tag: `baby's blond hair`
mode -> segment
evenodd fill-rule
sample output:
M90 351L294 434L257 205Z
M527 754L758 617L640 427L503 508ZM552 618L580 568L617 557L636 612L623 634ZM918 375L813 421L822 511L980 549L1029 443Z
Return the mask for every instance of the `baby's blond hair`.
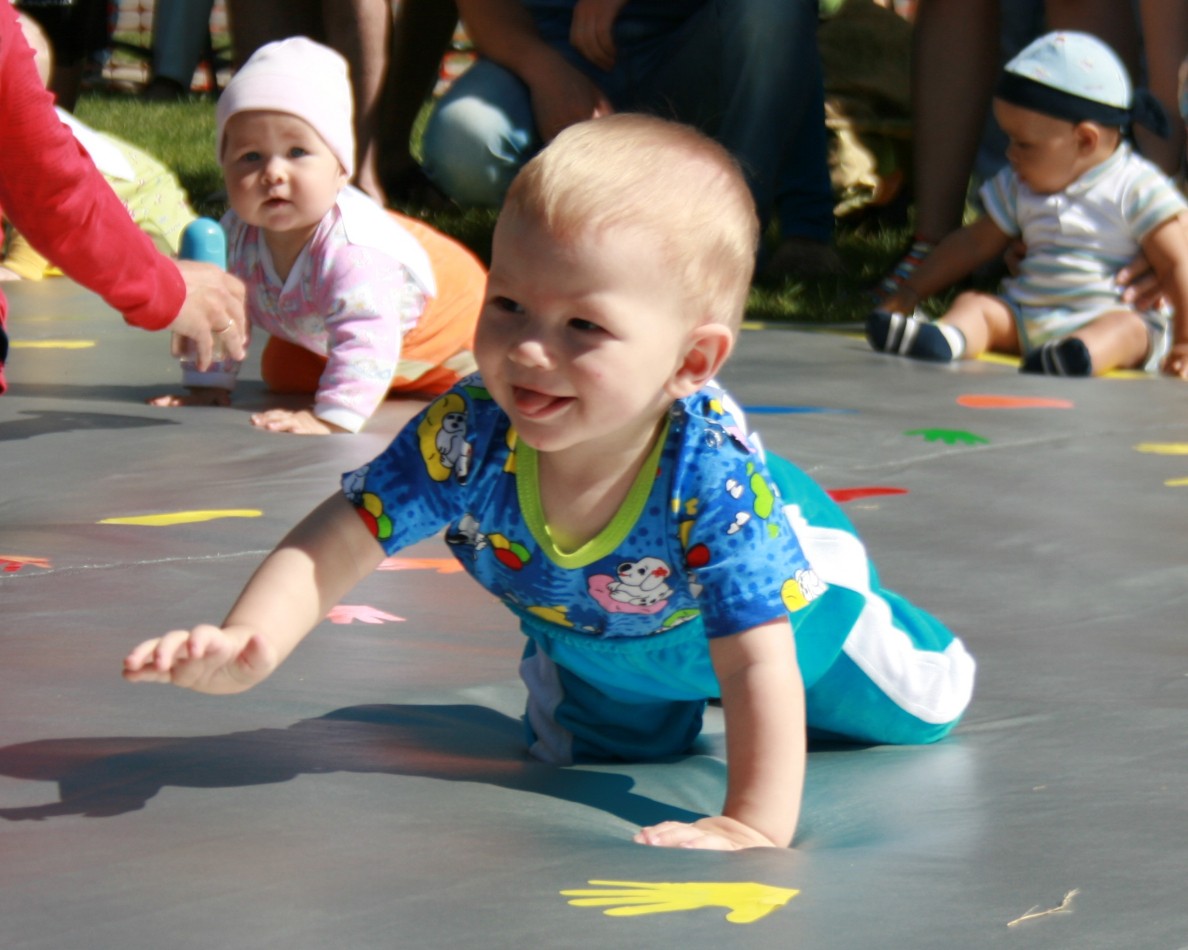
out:
M503 212L537 220L554 235L563 238L625 226L643 228L654 236L670 266L677 268L695 318L726 324L735 331L741 322L754 267L759 228L753 200L738 165L725 148L692 127L642 114L622 113L569 126L519 172L507 195Z

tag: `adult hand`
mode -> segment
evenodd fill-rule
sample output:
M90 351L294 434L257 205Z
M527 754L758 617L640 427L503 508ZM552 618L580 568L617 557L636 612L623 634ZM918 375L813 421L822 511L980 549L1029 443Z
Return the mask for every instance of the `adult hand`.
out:
M197 369L204 371L211 366L215 335L225 354L235 361L245 358L245 291L242 282L215 265L203 262L181 260L176 262L186 284L186 298L178 315L169 326L170 330L194 342Z
M1141 253L1116 273L1115 281L1121 293L1121 299L1140 311L1160 309L1166 302L1158 276L1153 267L1144 255Z
M1138 310L1157 310L1169 304L1169 300L1152 263L1144 254L1140 253L1116 274L1116 283L1121 291L1122 300ZM1180 214L1174 220L1153 230L1148 236L1147 241L1158 236L1160 240L1169 239L1178 243L1188 240L1188 214ZM1169 231L1174 225L1180 229L1179 235Z
M571 24L570 43L590 62L604 71L610 71L615 64L616 50L613 34L613 26L626 0L578 0L574 7Z
M599 87L586 76L558 55L548 57L548 67L525 78L530 90L535 123L542 140L547 143L566 128L579 122L612 114L615 110Z

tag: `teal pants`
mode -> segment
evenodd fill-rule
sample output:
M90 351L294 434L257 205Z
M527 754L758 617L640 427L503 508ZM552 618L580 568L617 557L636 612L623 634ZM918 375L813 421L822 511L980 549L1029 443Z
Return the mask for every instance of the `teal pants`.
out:
M882 586L862 544L844 512L817 484L792 464L769 453L767 464L810 563L829 589L791 617L806 694L806 718L810 735L863 743L916 744L935 742L954 728L972 697L975 663L962 644L939 620ZM582 639L524 619L523 628L528 637L520 672L530 692L526 721L530 751L539 758L560 764L583 761L653 759L686 751L700 731L705 702L719 695L704 634L694 629L624 643L616 656L601 642L596 652L582 649ZM665 696L631 685L646 668L670 670L689 699Z

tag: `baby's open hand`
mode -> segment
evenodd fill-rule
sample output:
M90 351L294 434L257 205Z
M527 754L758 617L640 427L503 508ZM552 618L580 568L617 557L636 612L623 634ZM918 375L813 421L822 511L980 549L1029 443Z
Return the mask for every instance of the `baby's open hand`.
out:
M221 629L212 625L199 625L191 631L175 630L162 637L146 641L137 646L124 660L123 677L130 682L146 682L169 683L203 693L224 694L244 691L267 677L277 665L276 653L258 634Z
M641 829L634 837L634 842L653 846L725 851L759 847L776 847L774 843L763 835L739 821L723 816L704 818L692 823L670 821Z
M171 407L196 406L201 407L212 406L225 407L231 405L230 390L212 387L192 387L186 394L167 394L149 399L148 404L160 407Z
M315 416L308 410L274 409L252 415L251 420L254 426L271 431L305 435L314 434L331 434L345 432L341 427L323 421Z

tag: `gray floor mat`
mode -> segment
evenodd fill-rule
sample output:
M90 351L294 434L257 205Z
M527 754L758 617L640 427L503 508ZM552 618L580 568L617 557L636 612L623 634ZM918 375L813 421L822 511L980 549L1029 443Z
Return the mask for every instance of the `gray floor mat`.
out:
M417 405L391 402L361 437L301 438L252 430L246 412L271 403L251 363L233 410L159 410L144 399L176 387L166 336L128 329L97 299L61 280L10 287L10 392L0 399L0 925L7 950L377 947L979 948L983 947L1188 948L1188 544L1188 386L1157 378L1066 381L1027 377L992 362L944 368L874 355L859 338L771 329L746 331L724 377L771 448L789 456L845 501L888 585L930 609L962 636L980 663L976 699L953 737L931 748L816 748L810 754L805 802L795 849L724 854L646 849L629 841L638 823L717 810L725 787L719 722L713 717L697 753L672 763L551 770L523 758L515 624L452 565L443 544L427 542L364 582L271 680L242 697L214 698L121 682L120 659L135 642L173 627L220 618L255 563L296 520L336 487L338 475L376 454ZM661 912L624 917L570 904L564 890L625 890L608 882L634 882ZM751 923L730 923L727 912L773 894L777 909ZM137 523L145 516L214 511L221 516L170 524Z

